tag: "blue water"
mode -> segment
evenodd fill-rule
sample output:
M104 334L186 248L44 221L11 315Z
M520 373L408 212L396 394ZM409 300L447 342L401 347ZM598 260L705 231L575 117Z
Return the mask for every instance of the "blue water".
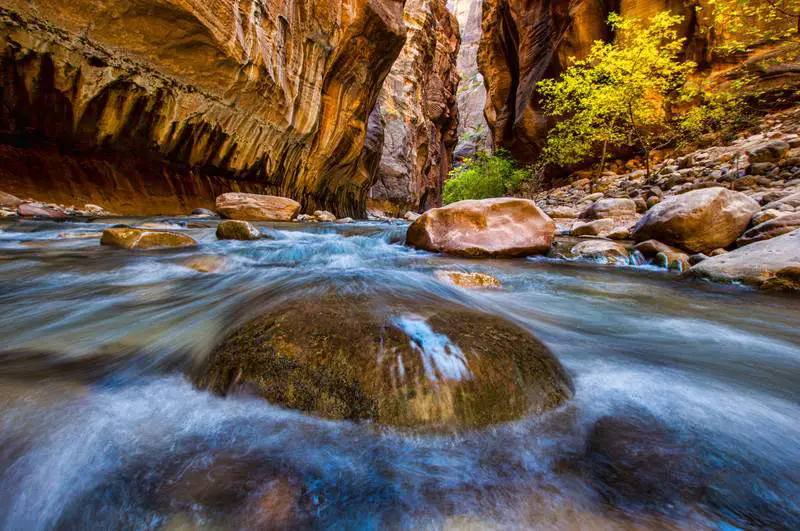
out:
M263 225L273 239L254 242L216 241L213 220L204 228L185 228L186 219L158 220L193 235L201 244L195 249L137 253L101 247L96 239L64 239L62 235L100 230L114 222L137 223L156 220L110 220L104 223L0 222L0 529L262 529L269 528L404 529L800 529L800 299L760 293L745 288L687 281L653 267L625 268L546 260L460 260L404 248L405 226L383 224ZM406 295L444 306L457 302L516 321L546 343L575 379L575 397L555 412L483 430L434 436L320 419L245 396L219 397L193 388L188 376L229 332L267 308L332 287L340 291ZM618 488L588 449L593 428L604 418L629 419L633 426L612 434L623 450L621 461L645 456L632 489ZM437 373L468 377L456 346L409 316L398 321ZM471 291L438 282L435 270L484 271L502 280L502 290ZM185 266L196 256L222 256L226 265L218 273L201 273Z

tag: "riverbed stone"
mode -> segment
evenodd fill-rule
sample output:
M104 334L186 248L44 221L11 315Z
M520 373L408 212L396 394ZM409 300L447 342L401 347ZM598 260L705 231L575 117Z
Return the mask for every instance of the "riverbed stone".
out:
M495 277L486 273L476 272L443 271L439 270L435 272L436 278L442 282L452 284L461 287L472 289L497 289L502 287L501 282Z
M604 237L614 231L616 227L616 222L611 219L602 219L578 224L571 229L570 234L575 237L588 236L597 236Z
M617 265L627 265L630 261L630 256L625 246L611 241L601 240L588 240L580 242L573 246L570 252L572 257L588 260L604 264Z
M291 221L297 216L301 207L300 203L289 198L265 195L244 193L226 193L216 197L216 208L222 217L232 219L246 221Z
M216 217L217 215L216 213L208 209L202 208L197 208L193 210L192 209L191 214L192 216L203 217Z
M750 244L722 255L712 257L691 268L689 274L697 277L724 282L739 282L763 288L775 288L782 285L785 290L800 290L800 284L792 280L796 271L800 266L800 229L774 238Z
M760 209L760 204L744 194L719 187L714 187L687 192L683 194L667 198L649 210L635 226L632 235L635 240L642 241L653 239L693 252L708 252L716 248L725 248L734 242L745 230L751 219Z
M776 140L759 145L753 148L749 149L747 153L749 160L752 164L765 163L771 163L779 161L789 150L790 146L787 142L780 140Z
M14 209L27 202L11 194L1 191L0 192L0 207L4 207Z
M104 245L122 248L132 250L144 250L164 248L177 248L192 247L197 245L196 241L188 235L176 232L140 229L134 228L112 228L103 231L100 243Z
M333 419L374 422L399 427L449 431L501 423L556 408L572 395L571 379L550 351L526 330L507 320L450 302L328 292L285 302L242 326L220 344L195 377L197 385L223 394L245 388L276 404Z
M318 222L333 222L337 220L336 216L332 213L328 211L318 210L314 212L314 216Z
M637 212L636 204L633 200L625 198L604 198L595 202L584 210L580 215L581 219L593 220L616 217L627 216L635 216Z
M216 230L216 237L221 240L237 240L244 241L260 239L262 236L259 230L249 222L237 220L226 220L219 223Z
M781 235L789 233L800 228L800 212L784 215L757 225L745 232L736 242L739 247L756 242L774 238Z
M215 273L224 269L227 263L225 257L213 255L207 255L203 256L198 256L190 258L184 261L182 265L190 269L203 273Z
M484 256L505 257L516 257L548 253L555 235L555 223L533 201L516 198L498 198L490 199L461 201L441 208L430 209L410 225L407 234L406 243L411 246L435 252L476 257Z
M18 214L23 217L36 217L58 219L68 218L68 214L62 209L53 205L41 203L23 203L17 207Z

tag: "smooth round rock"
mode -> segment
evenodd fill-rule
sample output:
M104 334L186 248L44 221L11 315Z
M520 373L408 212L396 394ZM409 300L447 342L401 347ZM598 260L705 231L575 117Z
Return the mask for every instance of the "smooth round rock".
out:
M218 224L216 231L216 237L221 240L239 240L244 241L260 239L262 236L259 230L254 226L246 221L232 220L225 220Z
M273 403L325 417L428 430L448 430L478 427L509 421L555 408L572 395L572 384L566 371L548 349L526 330L501 318L451 303L380 298L373 296L329 293L286 302L246 324L221 343L196 376L197 385L224 394L240 389L258 394Z

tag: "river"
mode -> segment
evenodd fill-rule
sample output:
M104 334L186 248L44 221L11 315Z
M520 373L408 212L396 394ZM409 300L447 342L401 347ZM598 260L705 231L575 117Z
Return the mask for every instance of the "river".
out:
M217 241L212 221L183 218L97 220L92 222L0 221L0 528L9 530L82 529L263 529L289 527L352 529L800 529L800 299L691 280L647 266L623 268L544 259L468 260L440 256L403 247L405 225L362 222L351 224L261 224L273 239L250 242ZM196 388L187 377L235 327L272 305L305 297L323 288L376 294L401 293L441 304L464 304L518 323L544 342L568 370L575 387L574 397L553 412L483 429L450 434L427 434L317 418L246 395L218 396ZM191 249L133 253L100 246L97 239L75 237L116 223L147 223L184 230L201 244ZM501 290L473 291L437 282L434 270L489 272L504 284ZM225 257L224 270L204 274L186 266L188 259L211 255Z

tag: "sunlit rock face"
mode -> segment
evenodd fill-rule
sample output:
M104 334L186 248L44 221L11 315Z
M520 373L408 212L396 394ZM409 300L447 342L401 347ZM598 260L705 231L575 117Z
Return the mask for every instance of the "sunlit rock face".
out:
M460 40L457 20L447 10L445 0L407 0L404 16L408 31L406 44L384 83L375 113L370 123L370 135L381 147L380 162L376 169L376 181L369 195L370 208L396 216L408 211L421 211L440 205L442 186L451 166L453 150L457 139L458 111L456 97L459 79L456 66Z
M213 192L232 190L269 192L298 199L307 210L326 209L341 215L362 215L370 181L359 169L367 130L367 121L385 77L404 43L403 0L343 0L335 2L314 2L306 0L116 0L8 0L0 10L0 31L6 44L1 52L3 105L0 115L0 129L6 142L25 147L51 145L72 153L119 152L111 163L121 167L144 156L162 162L173 174L173 186L181 192L181 174L192 175L190 187L207 192L193 180L214 179ZM36 175L29 175L19 186L28 190L36 188ZM82 179L64 183L65 187L92 187Z
M483 77L478 69L477 56L481 33L482 0L449 0L448 6L459 22L462 42L457 61L457 68L461 79L457 95L459 117L458 140L454 153L455 162L472 155L477 151L492 151L491 136L484 115L486 92Z
M713 27L709 15L710 3L705 0L690 2L674 0L483 0L482 32L478 56L479 68L485 79L487 90L485 113L495 146L509 149L517 159L526 162L536 160L550 124L542 111L536 93L536 85L542 79L558 77L570 64L570 58L585 58L595 40L610 41L613 37L606 23L609 13L618 11L622 16L646 19L664 10L683 15L684 20L680 33L686 39L684 55L706 71L722 70L732 65L723 63L727 60L741 65L742 57L724 59L715 53L715 47L730 37L724 28ZM796 69L770 68L758 73L765 88L773 88L787 82L797 84ZM708 40L709 35L714 36L714 43Z

